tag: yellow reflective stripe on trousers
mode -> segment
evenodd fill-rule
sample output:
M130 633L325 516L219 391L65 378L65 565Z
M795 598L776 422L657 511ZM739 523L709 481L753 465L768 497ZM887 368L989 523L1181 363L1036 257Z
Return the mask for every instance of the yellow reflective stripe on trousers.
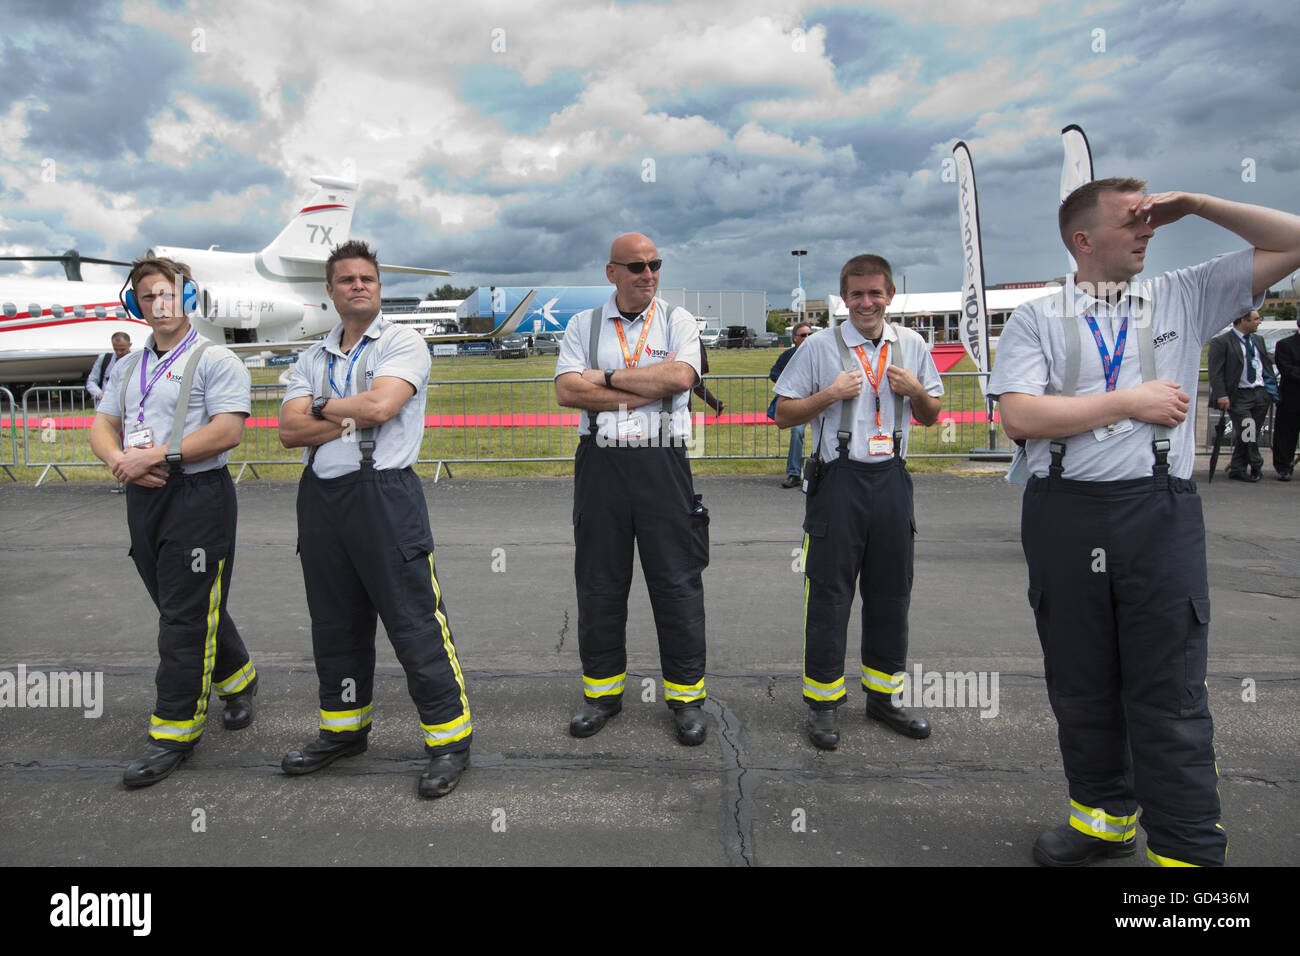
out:
M804 657L806 661L806 648L807 614L810 588L808 576L806 571L807 563L807 557L810 545L810 535L805 532L801 557L801 567L804 571L804 596L803 619L804 641Z
M678 684L664 680L665 696L667 700L673 700L687 702L699 700L705 698L704 681L703 678L693 685L686 685Z
M903 685L903 672L892 675L862 665L862 683L865 689L890 694L894 694L900 691Z
M1148 848L1147 853L1148 860L1162 867L1198 867L1198 864L1188 863L1171 858L1158 855Z
M846 695L844 680L843 676L830 683L819 682L805 675L804 679L804 695L812 699L825 701L843 699Z
M447 723L432 725L421 723L421 727L424 733L426 745L432 747L448 744L466 738L473 730L467 713Z
M1092 808L1070 799L1070 825L1081 833L1101 839L1116 842L1121 842L1134 837L1136 833L1137 813L1123 816L1110 815L1100 808Z
M156 715L152 715L149 736L155 739L188 742L195 740L201 735L205 718L200 718L197 723L193 720L177 721L169 721L160 719Z
M230 695L238 693L250 685L257 676L251 660L229 677L219 682L214 685L218 695Z
M599 697L623 694L626 676L626 672L611 677L593 678L583 675L584 694L588 697Z
M343 732L359 730L370 723L373 703L369 703L362 708L344 711L320 711L320 729L332 732Z
M215 664L217 636L221 602L222 577L226 558L222 558L219 562L215 578L209 593L201 686L193 718L179 721L161 719L156 715L151 716L150 737L181 742L190 742L198 739L202 732L206 718L207 704L212 685L212 672Z
M843 675L831 683L825 683L814 680L805 673L803 680L804 684L803 691L805 697L821 701L839 700L846 696ZM807 618L810 590L810 581L806 571L807 559L811 544L811 536L805 532L801 559L805 570L804 579L804 606L803 610L804 654L805 668L807 660Z
M436 577L432 552L428 557L431 581L437 609L435 615L440 627L444 649L459 689L459 698L462 714L454 721L436 727L446 728L455 723L463 722L463 730L457 732L449 740L429 741L431 745L438 743L445 743L463 738L471 733L470 711L463 676L452 640L449 625L441 608L442 603L440 587ZM426 739L429 740L429 730L424 724Z

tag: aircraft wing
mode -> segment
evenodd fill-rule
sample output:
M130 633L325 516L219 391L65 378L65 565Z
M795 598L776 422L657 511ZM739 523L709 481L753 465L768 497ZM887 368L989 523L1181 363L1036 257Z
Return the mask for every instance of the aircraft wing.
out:
M450 276L455 274L452 272L443 270L406 266L401 266L386 264L380 264L379 269L383 271L401 273L425 275Z
M455 274L449 271L419 267L380 264L379 271L426 275L451 276ZM317 257L287 256L279 256L283 261L296 263L317 265L323 269L325 260Z
M528 309L536 295L536 290L534 289L529 292L501 323L490 333L490 337L497 337L510 334L515 331L526 316Z
M298 340L276 343L217 343L240 356L252 354L270 353L277 354L301 351L318 343L320 339L309 339L307 340Z
M530 291L499 325L488 333L473 333L427 334L423 337L429 342L452 343L463 341L479 341L489 338L497 338L513 333L526 316L528 309L536 295L536 289Z

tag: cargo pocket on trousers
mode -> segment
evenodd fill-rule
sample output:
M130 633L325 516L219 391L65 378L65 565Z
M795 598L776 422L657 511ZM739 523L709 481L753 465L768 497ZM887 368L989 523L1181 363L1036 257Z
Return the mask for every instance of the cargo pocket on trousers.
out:
M1050 683L1051 677L1050 668L1048 664L1047 643L1047 617L1041 589L1030 587L1028 591L1028 600L1034 615L1036 629L1040 642L1040 647L1044 656L1045 677Z
M709 515L708 510L699 499L694 501L692 510L689 516L690 551L693 567L701 571L709 565Z
M1185 679L1180 693L1179 714L1184 717L1203 712L1207 709L1207 690L1206 686L1208 645L1208 627L1210 620L1210 599L1206 597L1190 597L1190 617L1184 651Z
M828 524L825 520L805 520L803 526L805 537L802 559L804 572L808 577L817 578L819 570L824 570L830 557L826 543Z
M434 550L434 543L431 536L425 535L398 544L397 549L399 560L403 565L423 558Z

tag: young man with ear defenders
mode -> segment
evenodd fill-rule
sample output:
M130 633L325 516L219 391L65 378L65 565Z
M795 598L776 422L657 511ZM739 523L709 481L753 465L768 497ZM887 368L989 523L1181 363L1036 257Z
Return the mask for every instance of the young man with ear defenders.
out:
M242 729L250 724L257 676L243 642L226 609L234 559L236 504L233 483L225 466L229 450L238 445L250 406L250 376L233 352L202 339L188 321L199 294L185 267L168 259L147 257L135 261L120 299L129 313L146 321L153 331L141 351L118 362L108 380L91 431L92 450L125 486L131 555L159 614L157 696L146 751L125 770L124 783L129 789L151 785L168 776L190 753L203 732L211 689L225 701L223 723L227 729Z

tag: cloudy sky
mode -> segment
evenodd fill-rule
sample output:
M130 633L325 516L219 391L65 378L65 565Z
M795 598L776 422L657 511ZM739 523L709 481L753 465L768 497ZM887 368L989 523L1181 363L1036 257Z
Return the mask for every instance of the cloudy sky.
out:
M943 173L957 139L970 143L978 179L988 282L1049 278L1067 267L1056 229L1062 125L1079 123L1091 140L1096 174L1146 177L1154 190L1186 189L1300 212L1300 72L1294 9L1278 2L1242 10L1235 1L892 0L832 5L786 0L600 3L578 0L373 3L241 1L86 3L6 0L0 65L0 253L45 255L74 246L86 254L130 259L152 243L250 252L264 247L311 192L310 175L354 170L362 185L352 232L377 244L384 261L454 270L456 285L600 284L611 236L630 229L650 234L663 254L665 287L767 289L770 308L787 304L796 278L792 248L808 249L803 278L810 298L834 290L842 261L864 250L886 255L911 292L955 290L961 272L955 186ZM1163 229L1153 242L1148 273L1194 263L1241 243L1207 222L1185 221ZM386 293L423 293L433 286L392 277Z

